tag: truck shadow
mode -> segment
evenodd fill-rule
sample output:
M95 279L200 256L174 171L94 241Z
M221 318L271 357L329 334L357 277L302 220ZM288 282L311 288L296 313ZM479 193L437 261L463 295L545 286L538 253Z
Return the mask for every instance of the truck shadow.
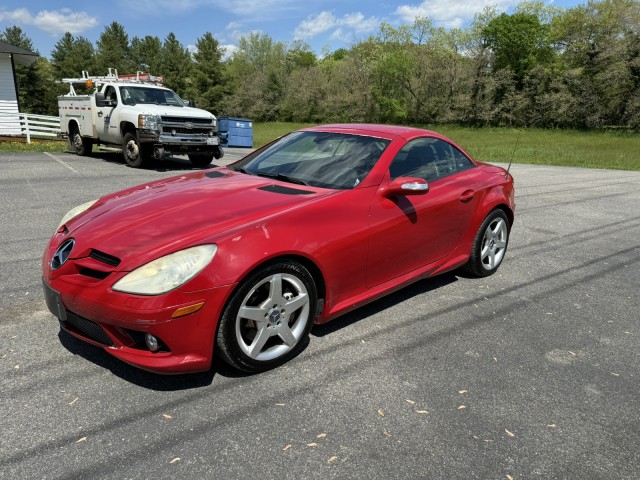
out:
M203 170L200 168L194 167L186 156L171 156L167 155L162 161L154 161L147 167L141 170L154 170L159 172L180 171ZM92 158L100 160L106 163L127 167L123 157L122 153L114 151L94 151L91 155ZM211 168L216 166L215 161L207 168Z

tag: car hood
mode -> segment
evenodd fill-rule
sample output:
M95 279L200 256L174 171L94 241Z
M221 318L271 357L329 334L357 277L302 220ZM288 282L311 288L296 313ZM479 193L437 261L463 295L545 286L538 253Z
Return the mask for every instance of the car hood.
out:
M136 104L135 108L136 112L155 115L160 115L180 117L209 119L213 117L213 115L201 109L189 107L182 107L166 105L146 104Z
M240 227L319 199L334 191L290 184L222 169L216 169L171 178L143 185L107 196L86 212L67 223L69 234L76 242L72 258L85 258L95 250L117 257L121 261L119 270L129 270L158 257L197 244L215 242L216 238Z

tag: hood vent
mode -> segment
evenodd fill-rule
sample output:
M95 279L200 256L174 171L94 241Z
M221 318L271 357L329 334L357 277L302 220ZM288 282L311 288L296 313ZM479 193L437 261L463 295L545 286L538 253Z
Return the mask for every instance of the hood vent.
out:
M122 261L118 258L97 250L92 249L89 257L100 262L113 267L117 267Z
M266 191L268 192L284 194L291 195L307 195L312 194L315 192L293 188L286 187L278 185L268 185L270 186L259 187L258 190Z
M210 171L205 174L206 177L211 178L217 178L226 177L227 175L219 171L217 171L213 170L215 171Z

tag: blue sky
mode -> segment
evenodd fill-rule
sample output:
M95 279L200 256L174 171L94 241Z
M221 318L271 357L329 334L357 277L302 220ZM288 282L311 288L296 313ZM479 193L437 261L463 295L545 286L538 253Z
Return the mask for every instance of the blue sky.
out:
M380 23L385 21L395 26L412 23L416 16L429 17L436 26L454 27L467 25L475 13L487 5L494 5L501 11L509 11L520 2L516 0L407 0L403 1L331 0L307 2L299 0L116 0L106 2L33 0L27 1L4 0L0 9L0 31L11 25L19 25L32 40L41 55L49 57L56 42L67 31L76 36L84 36L94 43L106 26L115 21L123 25L130 37L152 35L164 39L171 31L187 47L192 47L204 33L209 32L231 53L240 37L254 31L265 33L277 41L289 42L303 39L319 55L325 47L331 50L346 48L376 32ZM585 0L556 0L551 4L564 8L587 2Z

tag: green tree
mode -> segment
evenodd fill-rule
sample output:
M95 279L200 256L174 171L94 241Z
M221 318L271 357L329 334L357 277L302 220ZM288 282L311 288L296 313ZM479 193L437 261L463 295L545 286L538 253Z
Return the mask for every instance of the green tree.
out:
M224 81L225 75L225 67L222 61L223 52L219 42L215 39L211 33L207 32L201 37L197 39L196 45L197 49L193 55L194 62L193 69L193 75L194 81L189 96L195 99L198 107L217 113L219 104L226 92Z
M93 45L90 41L83 37L74 37L71 33L67 32L55 45L51 53L53 72L56 79L80 77L83 71L87 71L92 75L103 74L96 71L95 64L95 53Z
M165 84L179 95L184 96L187 92L191 79L193 61L189 52L176 37L172 31L167 36L163 42L160 68L165 80Z
M109 68L116 68L120 74L127 74L134 73L135 66L131 58L129 39L127 34L123 26L116 22L112 22L101 34L97 42L96 57L96 67L98 71L97 75L106 75Z
M511 69L514 73L518 86L522 87L524 79L533 68L540 63L550 63L553 58L553 51L549 38L549 26L542 23L535 14L522 12L509 15L504 13L490 21L483 31L485 42L493 52L493 72L507 68Z
M131 41L130 49L131 55L131 59L135 67L136 72L141 71L149 73L153 75L162 75L161 67L162 61L162 42L159 37L147 35L143 38L134 37Z

